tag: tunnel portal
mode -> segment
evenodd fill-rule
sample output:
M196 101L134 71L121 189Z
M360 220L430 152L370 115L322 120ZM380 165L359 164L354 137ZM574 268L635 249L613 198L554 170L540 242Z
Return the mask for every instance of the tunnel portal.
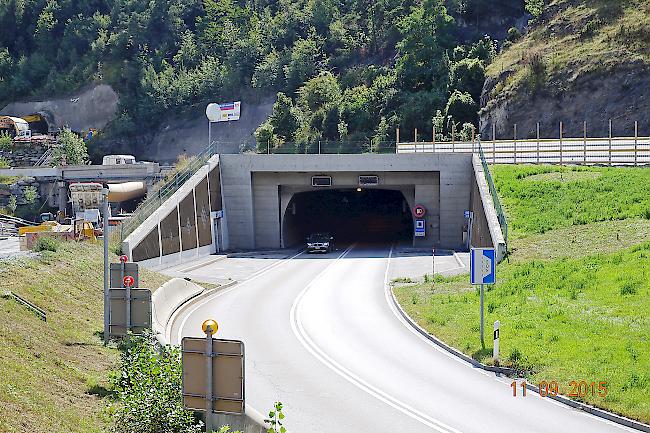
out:
M285 246L293 246L301 244L310 233L330 233L335 239L335 243L366 242L412 241L413 221L406 199L400 190L352 188L349 189L337 189L296 193L288 204L283 220L283 236Z

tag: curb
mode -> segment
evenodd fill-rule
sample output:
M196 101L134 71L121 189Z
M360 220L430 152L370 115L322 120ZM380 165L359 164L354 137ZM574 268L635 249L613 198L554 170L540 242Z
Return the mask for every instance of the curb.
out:
M518 370L510 368L485 365L474 359L466 355L457 349L445 343L436 337L430 334L416 323L402 308L395 297L392 287L389 283L387 289L389 293L392 303L400 314L407 322L411 327L430 341L457 357L462 359L477 368L511 377L519 377ZM645 432L650 432L650 425L645 424L595 407L581 402L576 401L560 395L554 396L546 396L557 401L573 408L624 426ZM526 388L538 393L540 388L532 384L526 382Z

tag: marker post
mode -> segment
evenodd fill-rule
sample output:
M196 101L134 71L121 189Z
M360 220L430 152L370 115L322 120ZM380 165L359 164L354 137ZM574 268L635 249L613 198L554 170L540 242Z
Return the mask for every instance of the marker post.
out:
M495 363L495 365L499 366L499 351L500 325L500 321L498 320L494 322L493 345L493 359Z

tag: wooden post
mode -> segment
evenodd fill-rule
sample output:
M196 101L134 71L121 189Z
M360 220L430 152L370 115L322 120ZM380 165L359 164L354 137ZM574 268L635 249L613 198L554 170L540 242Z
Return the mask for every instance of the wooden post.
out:
M559 123L559 136L560 156L560 165L563 165L563 140L562 142L563 136L563 123L561 120Z
M612 164L612 121L610 118L609 123L609 157L608 157L610 167Z
M474 125L472 125L472 153L476 152L475 151L475 139L476 137Z
M517 161L517 124L514 124L514 136L513 134L514 140L514 162L516 165Z
M638 133L638 121L635 121L634 125L635 130L634 135L634 164L636 167L638 162L637 153Z
M540 124L541 123L537 122L536 129L536 135L537 139L536 148L536 163L539 164L540 162Z
M496 164L496 125L493 121L492 128L492 142L493 164Z
M452 120L452 152L456 153L455 152L455 124Z
M414 130L414 141L416 144L418 140L417 139L418 132L416 127Z
M587 162L587 123L585 120L583 123L583 163L586 164Z
M433 147L432 152L435 153L436 135L436 129L435 125L433 125L432 130L432 141Z

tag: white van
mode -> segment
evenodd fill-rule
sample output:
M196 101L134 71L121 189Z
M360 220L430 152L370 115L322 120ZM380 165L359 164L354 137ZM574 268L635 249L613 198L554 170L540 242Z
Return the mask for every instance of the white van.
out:
M131 164L135 164L136 160L134 156L130 155L105 155L103 159L102 165L116 165Z

